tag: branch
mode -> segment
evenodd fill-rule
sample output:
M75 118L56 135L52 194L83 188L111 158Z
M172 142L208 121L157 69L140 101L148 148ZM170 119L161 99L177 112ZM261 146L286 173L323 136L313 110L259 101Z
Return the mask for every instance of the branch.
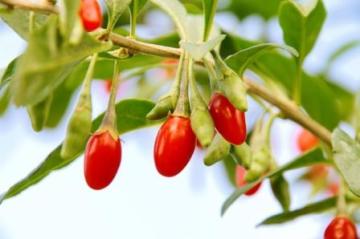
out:
M285 116L307 129L320 138L325 143L331 147L331 132L323 126L308 116L291 100L277 96L264 87L248 79L244 79L249 91L249 92L255 94L276 107L283 112ZM181 54L181 49L177 48L163 46L142 42L113 33L111 33L109 37L112 42L116 45L127 48L135 52L136 52L164 57L179 58ZM25 0L0 0L0 3L4 3L8 5L20 8L34 10L43 11L51 13L57 13L58 11L56 7L50 4L35 4Z
M48 13L58 13L58 11L57 7L53 5L48 1L44 0L40 1L20 0L0 0L0 3L4 4L12 8L16 8L28 10L41 12Z

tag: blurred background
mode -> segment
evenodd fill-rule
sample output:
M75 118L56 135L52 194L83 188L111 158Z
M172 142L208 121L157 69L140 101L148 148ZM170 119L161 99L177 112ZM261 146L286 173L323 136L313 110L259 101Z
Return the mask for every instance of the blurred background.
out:
M101 238L113 239L118 238L194 239L199 238L244 238L313 239L322 238L323 231L333 215L332 213L304 217L283 225L255 227L265 218L282 210L273 197L268 182L264 183L257 194L251 197L241 197L222 218L220 214L221 205L234 189L227 179L226 172L222 164L211 167L205 167L202 162L203 153L201 149L197 149L186 169L175 178L165 178L159 175L155 168L152 155L153 142L158 128L154 127L133 132L121 136L123 144L123 155L120 169L113 183L107 188L101 191L94 191L88 188L83 177L83 157L79 158L71 165L50 175L40 183L16 197L4 202L0 207L0 239L12 239L35 238L39 239L86 238L90 239ZM355 92L360 88L360 77L358 73L360 62L360 46L343 54L329 66L328 61L331 54L346 43L360 40L360 0L324 0L328 14L325 25L315 48L305 63L306 70L313 74L326 73L333 80L340 83L348 90ZM39 133L33 132L26 110L11 106L0 119L0 191L4 191L10 186L25 176L43 160L51 150L64 139L67 120L73 107L67 110L67 115L58 128L45 130ZM225 30L253 39L265 38L269 42L283 43L281 30L277 21L268 11L267 1L263 0L264 10L258 12L267 19L258 15L235 15L225 9L229 6L248 6L251 10L251 1L241 0L237 1L220 1L220 8L224 9L216 17L216 23ZM299 153L296 142L300 127L288 121L277 120L272 130L272 139L273 153L280 165L296 157ZM0 20L0 69L5 68L10 61L25 49L25 42ZM139 26L138 35L145 38L151 38L173 31L173 25L168 16L159 10L153 9L144 15L144 24ZM312 198L310 184L297 180L305 171L297 170L285 174L291 185L292 201L292 208L300 207L317 198L327 196L325 192ZM105 110L108 94L104 81L93 81L92 85L94 116ZM246 118L250 127L261 113L255 103L251 102ZM133 93L131 82L126 82L120 86L118 98L129 98ZM150 72L148 77L167 78L165 70L158 69ZM77 101L75 95L72 99L72 105Z

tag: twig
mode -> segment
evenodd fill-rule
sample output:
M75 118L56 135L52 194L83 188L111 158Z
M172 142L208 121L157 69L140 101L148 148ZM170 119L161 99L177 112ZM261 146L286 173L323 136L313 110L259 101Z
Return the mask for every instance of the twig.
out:
M294 102L286 98L277 96L278 95L273 94L263 86L256 83L248 79L244 79L249 91L249 92L258 96L276 107L283 112L285 116L307 129L317 136L325 143L331 147L331 132L323 126L304 113ZM127 48L135 52L136 52L164 57L179 58L181 54L182 50L178 48L169 47L153 44L143 42L122 36L114 33L110 33L109 39L116 45ZM36 11L43 11L51 13L57 13L58 11L56 7L50 4L35 4L32 2L24 0L0 0L0 2L11 6Z

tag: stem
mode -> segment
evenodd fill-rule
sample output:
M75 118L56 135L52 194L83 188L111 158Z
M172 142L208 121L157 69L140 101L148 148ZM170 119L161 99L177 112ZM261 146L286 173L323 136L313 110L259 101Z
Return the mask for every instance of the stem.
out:
M214 0L212 6L210 13L208 24L209 27L206 28L204 33L204 37L203 38L204 42L207 41L211 32L214 20L214 18L216 11L218 3L218 0ZM204 7L205 9L205 6Z
M109 98L107 110L104 117L100 128L103 129L109 129L112 133L117 134L113 137L117 137L118 133L117 131L116 112L115 108L117 91L120 83L120 79L119 75L120 71L120 65L118 60L114 60L114 69L112 82L110 96Z
M35 20L34 22L35 15L34 11L30 11L29 16L29 33L32 34L34 30L34 26Z
M296 63L296 76L294 84L293 93L293 99L296 104L299 105L301 104L301 99L302 81L302 71L303 61L302 59L298 59Z
M213 64L211 64L208 60L204 59L203 60L203 61L208 71L209 75L210 86L213 91L217 90L218 89L217 80L216 81L217 77L217 74L214 68Z
M345 196L345 186L346 188L344 181L342 177L340 177L339 190L337 202L337 214L340 215L347 215L346 203Z
M131 14L130 21L130 38L135 38L136 36L136 30L137 18L138 4L138 0L133 0L133 11L130 11L130 16Z
M278 115L277 113L271 113L267 122L265 126L266 128L265 127L266 137L266 144L269 145L270 145L270 134L271 128L273 124L274 121Z
M46 13L58 13L58 9L53 5L46 1L37 2L26 0L0 0L0 3L2 3L11 7L16 8L28 10L41 12Z
M92 57L88 68L84 79L83 88L88 92L90 92L91 83L92 77L93 79L93 74L98 54L96 52Z
M181 79L180 92L177 104L175 109L174 114L177 115L188 117L190 113L189 98L188 91L189 85L190 71L190 67L192 63L188 53L185 53L184 58L184 60L181 66Z
M331 146L331 132L323 126L308 116L300 110L294 102L286 98L277 96L264 87L248 79L244 78L244 80L249 92L254 94L280 109L287 117L297 123L317 136L325 143L329 146ZM116 45L127 48L136 52L164 57L179 58L183 51L181 49L157 45L143 42L121 36L117 34L111 33L110 36L110 40ZM48 4L47 5L41 4L36 4L23 0L0 0L0 2L15 7L24 8L24 4L27 5L27 9L42 11L46 11L52 13L57 13L58 11L56 7Z

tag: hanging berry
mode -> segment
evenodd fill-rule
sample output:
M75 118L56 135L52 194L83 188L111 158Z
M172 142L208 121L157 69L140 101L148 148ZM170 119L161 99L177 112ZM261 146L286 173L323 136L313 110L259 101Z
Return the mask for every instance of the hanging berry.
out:
M191 128L190 119L186 117L171 115L167 120L162 126L159 131L157 135L154 148L154 152L155 164L158 171L161 175L169 177L176 175L183 170L189 161L194 151L196 143L196 138Z
M235 108L229 101L226 97L219 93L214 93L210 101L209 106L209 110L214 122L215 127L220 134L229 142L235 145L239 145L243 143L246 139L246 128L245 113Z
M354 224L348 217L344 216L336 216L327 227L324 234L324 239L357 239L358 237L356 227Z
M106 131L96 133L92 135L87 144L86 148L84 166L84 173L87 184L92 188L97 190L104 188L110 184L114 178L118 170L121 160L121 146L120 141L118 137L114 138L110 132L106 130Z
M102 24L102 15L100 6L97 0L81 0L79 13L84 29L88 32L94 31L95 29L99 28Z
M109 99L108 107L100 127L95 134L91 136L86 146L84 165L84 173L87 184L92 188L97 190L102 189L109 185L115 177L121 162L121 158L122 154L121 149L121 144L118 135L115 105L116 97L116 93L120 82L119 73L119 64L116 60L114 63L114 73L111 91Z

